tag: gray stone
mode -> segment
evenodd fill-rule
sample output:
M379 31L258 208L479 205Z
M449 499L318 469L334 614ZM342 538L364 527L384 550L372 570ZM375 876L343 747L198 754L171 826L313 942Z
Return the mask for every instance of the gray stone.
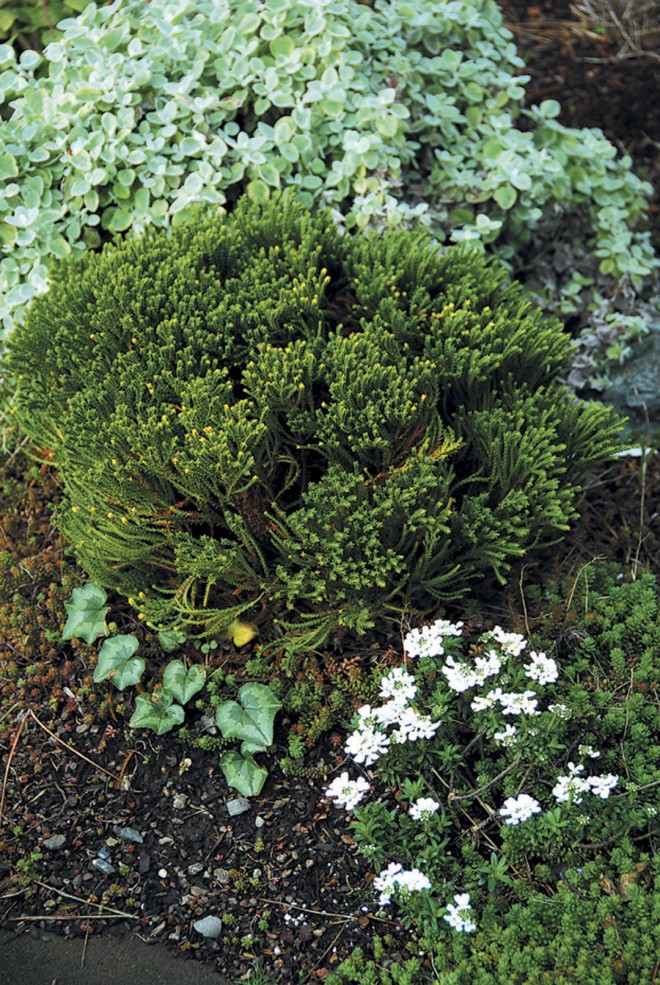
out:
M226 802L227 809L230 816L236 816L246 812L250 809L250 804L244 797L238 797Z
M222 929L222 921L217 916L208 916L196 921L193 925L194 929L203 936L210 939L216 939L220 936Z
M261 828L265 825L265 821L263 817L259 816L258 815L255 819L255 825L257 828Z
M113 865L106 861L105 859L98 857L93 860L91 864L94 867L103 873L103 874L110 875L114 874L116 871Z
M603 401L613 406L621 414L629 418L627 429L629 433L635 430L645 433L647 426L647 415L652 430L657 434L660 429L660 323L650 323L649 334L633 345L633 355L622 365L612 367L610 371L611 384L602 394Z
M136 844L143 844L143 836L132 827L122 827L118 833L120 838L126 841Z
M56 850L62 847L66 841L66 836L61 834L55 834L44 840L43 844L45 848L52 850Z

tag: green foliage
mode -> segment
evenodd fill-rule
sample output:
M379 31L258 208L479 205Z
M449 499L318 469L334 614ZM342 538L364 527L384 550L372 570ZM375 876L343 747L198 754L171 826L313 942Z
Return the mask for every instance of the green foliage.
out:
M273 725L275 716L282 704L269 688L257 683L249 683L242 686L238 693L238 701L226 701L216 710L216 723L225 739L236 738L241 740L240 754L234 750L223 754L220 764L229 785L234 787L246 796L254 796L260 792L268 775L266 770L258 766L254 760L253 754L267 749L273 743Z
M122 690L127 687L136 685L140 680L145 670L146 665L144 659L134 656L139 646L137 638L132 635L119 635L105 640L99 652L97 666L94 673L94 681L98 683L109 678L118 690Z
M51 292L35 301L27 323L13 335L8 367L18 380L17 419L62 474L65 496L55 521L96 583L122 591L151 625L214 636L228 632L240 617L265 605L294 653L315 648L336 631L363 633L385 611L429 611L437 600L462 596L474 580L491 571L501 581L511 562L532 547L551 543L569 526L585 467L617 450L619 423L608 409L572 400L555 382L571 349L558 323L547 321L500 266L461 246L439 253L425 235L395 229L382 236L340 235L328 215L314 216L288 196L258 208L244 199L228 219L200 214L168 234L156 230L59 268Z
M586 567L573 584L552 587L548 603L570 600L580 614L581 633L571 633L575 610L561 626L546 624L542 630L557 638L554 668L522 645L523 637L504 638L494 630L466 647L451 630L421 631L430 645L418 647L413 633L406 636L407 674L414 674L416 693L408 692L417 715L427 712L438 725L432 739L395 739L378 755L363 757L373 740L367 730L384 729L377 708L362 707L346 751L369 767L375 794L354 809L353 836L361 853L386 877L391 859L428 877L431 886L408 892L385 886L424 951L433 952L434 980L453 985L572 983L636 983L653 979L660 940L660 864L658 860L660 756L656 694L660 675L660 592L652 574L632 582L620 581L614 568ZM508 821L505 800L531 794L539 809L517 821ZM473 926L454 929L446 904L463 893L470 895L466 912ZM534 705L518 714L506 713L502 692L534 695ZM327 791L341 803L354 782L342 776ZM435 801L419 818L412 809L421 796ZM609 794L598 794L597 775L611 777ZM559 777L573 777L573 791L562 790ZM547 677L539 676L533 664L545 665Z
M206 668L198 664L193 664L187 669L180 660L171 660L165 668L163 676L163 688L171 694L180 704L186 704L197 693L203 689L206 678Z
M273 724L275 716L281 704L268 687L257 683L249 683L242 686L238 694L238 701L227 701L216 710L216 722L225 738L237 738L242 740L243 748L247 753L268 748L273 743Z
M559 982L569 985L632 985L653 980L660 946L660 866L657 858L638 862L641 872L633 867L627 872L616 874L612 867L589 861L581 870L567 871L551 896L535 894L526 902L515 904L505 914L495 900L486 903L480 931L471 942L453 938L436 958L436 967L443 985L548 985Z
M158 641L161 648L165 653L174 653L185 641L185 636L182 634L175 631L170 631L164 630L158 633Z
M66 640L76 637L83 639L88 643L93 643L100 635L107 635L106 616L110 607L105 605L107 596L104 590L92 582L81 588L74 589L71 602L65 603L68 618L63 630L61 639Z
M268 775L268 771L257 764L252 755L244 755L234 750L231 750L223 754L220 760L220 765L229 786L236 789L245 796L256 796L261 792Z
M174 727L183 723L185 716L184 707L175 703L173 694L164 688L156 690L153 694L140 694L136 695L135 709L129 723L132 728L151 728L158 736L167 733Z
M498 254L568 316L599 286L611 297L616 280L638 288L656 263L648 234L638 228L651 187L631 174L629 157L620 158L600 131L568 129L557 121L559 106L553 99L521 112L526 76L497 5L491 0L398 0L373 6L349 0L318 4L312 0L180 0L175 4L128 0L110 7L91 3L80 17L63 20L61 37L40 53L0 46L0 176L5 182L0 200L0 271L1 315L6 331L24 315L26 302L45 289L52 259L93 249L114 233L174 223L192 201L231 206L242 192L263 203L275 189L292 187L305 203L328 205L349 228L425 221L440 242L471 240ZM570 262L548 262L554 252Z
M354 948L352 954L324 979L326 985L344 985L344 983L356 983L356 985L416 985L429 979L424 977L422 962L417 958L408 959L401 965L387 958L387 953L385 949L385 960L374 960L366 955L364 949L358 946ZM378 938L374 939L374 952L379 953L383 946Z

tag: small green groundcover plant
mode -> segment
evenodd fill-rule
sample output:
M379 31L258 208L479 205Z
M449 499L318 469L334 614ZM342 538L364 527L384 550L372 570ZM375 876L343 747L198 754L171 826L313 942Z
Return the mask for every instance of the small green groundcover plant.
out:
M228 784L246 796L258 795L269 773L255 762L254 754L265 751L273 742L273 722L281 703L268 687L256 682L243 684L238 693L238 700L228 700L216 707L215 724L225 739L241 739L240 751L230 750L221 755L220 764ZM184 706L205 687L207 679L206 666L194 663L187 665L180 659L172 659L163 669L162 684L151 693L139 693L135 699L135 708L128 724L133 728L149 728L159 736L184 723L185 716ZM109 681L120 691L139 684L146 670L146 661L138 655L139 641L133 634L121 634L105 639L99 651L93 678L95 682ZM108 634L106 592L92 582L74 590L71 601L65 604L68 617L62 633L62 641L77 637L91 643ZM157 637L164 653L174 652L185 639L179 634L166 630Z
M6 333L34 295L45 290L52 258L79 254L115 233L174 223L192 201L232 205L242 191L262 202L276 189L292 187L305 203L332 207L336 219L350 227L424 221L440 242L470 240L497 254L567 317L599 292L608 299L639 288L656 265L649 236L642 228L650 186L631 174L629 157L620 157L599 130L566 128L558 121L559 105L554 99L522 111L527 76L494 0L391 0L369 4L348 0L181 0L170 2L123 0L109 5L90 3L81 15L60 21L60 35L41 52L0 45L0 316ZM52 9L82 6L82 0L63 0Z
M618 450L619 420L606 408L572 399L555 381L571 350L560 323L546 319L501 267L462 245L441 252L423 232L341 235L328 214L314 215L289 195L259 206L244 199L229 217L202 213L170 232L155 230L58 268L50 292L36 299L27 321L13 335L8 365L18 384L16 418L61 476L65 492L55 520L94 583L129 596L142 617L155 627L216 636L242 616L278 621L293 652L320 645L335 631L365 632L385 612L428 612L441 599L461 597L476 578L491 572L501 580L513 560L531 548L552 542L569 526L585 467Z
M410 924L425 955L396 970L358 954L327 979L329 983L439 981L446 985L534 985L551 981L587 985L651 982L657 974L660 939L660 752L657 695L660 672L660 603L654 576L623 584L607 571L595 575L579 603L586 601L587 619L570 633L554 657L533 648L528 638L495 626L468 644L463 625L442 620L404 636L405 664L382 677L381 704L359 709L345 751L359 769L345 770L332 781L325 794L353 815L352 832L360 853L373 863L378 873L373 884L379 906Z

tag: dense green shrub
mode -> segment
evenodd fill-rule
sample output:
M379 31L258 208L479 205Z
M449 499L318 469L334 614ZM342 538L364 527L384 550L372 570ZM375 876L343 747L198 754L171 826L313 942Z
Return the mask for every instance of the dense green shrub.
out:
M261 602L271 614L293 612L310 629L301 642L320 642L336 626L362 633L383 611L427 611L438 599L459 597L485 571L501 576L528 548L555 540L571 518L584 466L616 450L617 420L608 409L572 400L554 383L571 347L557 322L547 321L502 268L459 246L441 254L424 235L397 229L381 236L339 234L328 213L316 218L289 195L260 207L243 200L229 218L201 214L170 232L152 230L57 269L51 291L35 300L26 324L14 333L8 366L18 381L17 419L60 471L66 495L56 521L94 581L134 598L147 619L179 625L199 624L210 634Z
M390 671L381 684L382 706L361 708L345 751L370 772L366 781L355 768L332 782L326 793L355 814L350 829L360 851L381 873L373 883L382 906L398 905L398 916L413 929L420 952L433 954L433 975L424 976L421 961L417 978L452 985L535 985L556 982L590 985L651 982L656 974L660 940L660 738L657 693L660 677L660 592L652 574L624 583L615 569L588 567L575 583L552 588L546 601L559 597L568 616L545 624L547 654L536 650L521 636L490 629L478 639L460 639L462 626L445 622L405 636L406 667ZM375 962L349 960L329 982L378 982Z
M242 190L261 201L275 188L292 186L306 203L330 206L345 225L384 225L423 219L441 243L467 239L487 245L566 316L582 304L599 276L639 286L655 263L648 235L637 229L650 188L630 173L630 158L620 158L599 130L572 130L557 122L558 104L551 100L521 113L526 78L518 74L523 66L493 0L397 0L369 5L350 0L180 0L147 4L142 0L125 0L107 7L91 4L79 18L61 22L62 36L41 54L0 45L0 177L6 180L0 196L0 316L7 331L34 294L45 289L51 259L97 246L113 232L171 223L192 200L232 205Z

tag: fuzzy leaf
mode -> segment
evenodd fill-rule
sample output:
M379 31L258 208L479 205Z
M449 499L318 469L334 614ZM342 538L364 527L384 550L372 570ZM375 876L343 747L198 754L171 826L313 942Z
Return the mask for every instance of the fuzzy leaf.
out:
M181 705L173 703L173 695L164 689L162 689L150 695L142 694L137 696L135 709L129 723L130 727L143 728L151 728L158 735L164 734L172 729L175 725L179 725L184 721L185 713Z
M216 722L225 738L238 738L249 743L254 751L267 748L273 742L273 723L276 712L281 707L281 703L267 686L256 683L250 683L243 686L238 693L240 704L235 701L227 701L216 711Z
M187 671L181 660L173 660L166 667L163 677L163 686L173 697L183 705L187 703L191 698L203 688L206 678L206 672L204 667L198 664L193 665Z
M80 588L74 589L72 595L72 601L65 604L68 616L62 635L62 640L67 640L74 637L82 639L91 644L100 636L107 635L107 628L105 618L110 606L105 605L107 596L104 590L92 583Z
M258 766L252 757L245 758L235 751L231 751L224 754L219 762L229 786L236 788L243 796L257 796L261 791L268 775L267 770Z
M93 677L94 681L98 682L108 679L120 690L138 683L145 669L145 660L134 656L139 644L135 636L131 635L119 635L105 641L99 653L97 665Z

